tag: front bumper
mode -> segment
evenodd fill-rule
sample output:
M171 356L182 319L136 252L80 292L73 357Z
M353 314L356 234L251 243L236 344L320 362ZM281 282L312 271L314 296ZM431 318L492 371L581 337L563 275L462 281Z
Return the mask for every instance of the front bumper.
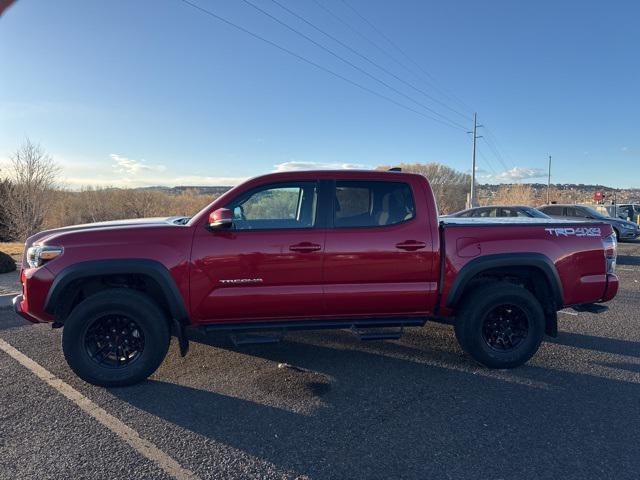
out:
M47 294L53 281L53 276L50 271L45 266L37 268L29 268L22 271L20 277L22 285L22 294L17 296L13 300L13 306L16 313L30 322L34 323L53 322L53 317L44 310L44 306Z
M12 301L14 310L16 314L17 314L26 320L33 323L40 323L39 320L25 312L23 305L25 302L24 295L19 295L14 297Z

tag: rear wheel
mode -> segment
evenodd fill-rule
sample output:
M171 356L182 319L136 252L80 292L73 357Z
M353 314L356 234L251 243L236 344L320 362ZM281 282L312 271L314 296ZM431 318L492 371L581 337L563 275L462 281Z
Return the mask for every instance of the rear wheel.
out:
M170 333L168 322L165 315L151 299L139 292L123 289L110 289L91 296L76 306L65 322L63 333L63 351L68 364L79 377L92 384L107 387L123 386L138 383L153 373L163 361L169 345Z
M544 313L540 304L534 295L523 287L504 282L495 282L478 287L465 297L456 317L455 330L456 336L462 348L478 362L490 368L512 368L522 365L536 353L544 335L545 326Z

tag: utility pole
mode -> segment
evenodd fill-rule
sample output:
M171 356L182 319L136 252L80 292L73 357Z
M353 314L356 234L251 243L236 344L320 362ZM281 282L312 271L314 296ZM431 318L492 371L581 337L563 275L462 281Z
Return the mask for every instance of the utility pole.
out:
M552 158L550 154L548 158L549 159L548 166L548 176L547 195L547 202L545 203L549 204L550 202L550 189L551 169L551 160Z
M483 126L477 124L477 113L474 112L473 121L473 130L466 133L471 133L473 136L472 161L471 183L470 194L469 206L473 207L477 206L476 191L475 185L476 167L476 141L478 138L482 138L482 136L476 136L477 128Z

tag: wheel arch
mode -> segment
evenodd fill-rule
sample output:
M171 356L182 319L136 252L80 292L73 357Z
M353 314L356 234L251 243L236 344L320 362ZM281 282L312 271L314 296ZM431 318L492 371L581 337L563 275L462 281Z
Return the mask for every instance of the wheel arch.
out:
M169 316L171 320L177 320L182 326L190 323L188 313L178 288L168 269L158 261L146 259L111 259L80 262L69 266L62 270L55 278L45 300L44 310L51 315L61 324L78 301L80 296L89 295L105 288L124 286L138 288L150 295Z
M526 287L538 298L545 313L546 321L546 334L553 336L557 336L557 310L563 306L564 300L561 280L553 262L546 255L530 252L532 253L511 253L491 255L477 258L466 264L458 273L448 293L446 303L447 308L455 309L460 303L468 289L475 282L490 279L511 281L515 283L521 283Z

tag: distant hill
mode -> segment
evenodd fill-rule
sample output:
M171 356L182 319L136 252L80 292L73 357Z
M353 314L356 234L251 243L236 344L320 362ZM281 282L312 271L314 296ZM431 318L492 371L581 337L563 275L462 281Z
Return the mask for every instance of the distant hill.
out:
M610 204L615 195L617 203L640 203L640 188L620 189L614 189L604 185L570 184L551 184L552 198L554 193L560 195L563 199L557 199L551 198L551 201L558 200L575 202L576 203L592 203L595 192L599 191L605 193L605 203ZM479 193L489 197L496 194L501 187L506 184L484 184L478 186ZM540 183L529 184L534 190L537 197L542 198L546 196L547 185Z
M150 187L144 187L136 188L136 190L145 191L156 191L172 195L179 195L184 192L191 191L197 194L219 196L234 187L230 186L177 186L173 187L157 186L152 186Z

